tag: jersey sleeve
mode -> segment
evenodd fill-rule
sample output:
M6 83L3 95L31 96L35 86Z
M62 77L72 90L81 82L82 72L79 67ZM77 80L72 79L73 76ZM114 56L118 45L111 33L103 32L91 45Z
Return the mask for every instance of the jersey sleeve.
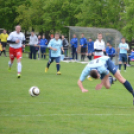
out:
M121 44L119 44L118 48L120 49Z
M50 41L47 47L52 47L52 41L54 40L50 40Z
M7 39L8 40L12 40L13 36L12 35L14 34L10 33Z
M79 77L80 81L82 81L83 82L87 76L88 76L90 71L85 68L82 72L80 78Z

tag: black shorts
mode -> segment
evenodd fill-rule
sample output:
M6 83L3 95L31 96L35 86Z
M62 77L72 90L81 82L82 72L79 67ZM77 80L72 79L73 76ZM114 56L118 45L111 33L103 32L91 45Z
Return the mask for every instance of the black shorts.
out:
M2 47L6 47L7 43L5 42L1 42L2 46Z
M81 53L86 53L86 48L84 47L81 48Z

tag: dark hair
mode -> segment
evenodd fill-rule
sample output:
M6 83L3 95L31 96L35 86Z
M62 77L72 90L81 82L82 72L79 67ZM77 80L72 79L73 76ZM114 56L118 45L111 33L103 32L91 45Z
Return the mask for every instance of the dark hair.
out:
M102 35L102 33L98 33L98 35Z
M120 39L125 39L125 37L123 37Z
M95 70L91 70L89 75L93 78L97 79L98 78L97 71Z
M132 50L134 51L134 47Z

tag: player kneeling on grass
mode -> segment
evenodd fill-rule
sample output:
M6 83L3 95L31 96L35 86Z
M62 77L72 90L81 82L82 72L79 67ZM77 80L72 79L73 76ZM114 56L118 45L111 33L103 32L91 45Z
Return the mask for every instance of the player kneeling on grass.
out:
M59 34L57 33L56 32L55 37L53 40L52 38L48 45L48 48L52 50L51 51L50 55L51 55L47 64L47 67L45 68L45 72L47 72L51 63L55 60L56 62L57 71L57 75L61 75L60 68L60 63L61 49L64 53L64 50L62 45L62 41L63 40L59 39Z
M15 31L10 33L9 37L8 35L7 41L10 45L9 50L9 54L10 60L8 64L9 66L9 70L11 70L11 67L13 63L15 56L17 59L17 69L18 73L17 77L20 78L21 75L20 75L22 68L21 60L22 56L22 47L25 47L25 37L23 33L19 31L21 31L21 25L20 27L19 25L15 27Z
M102 86L105 86L107 90L108 89L109 89L114 80L112 76L109 75L109 71L113 74L116 79L125 86L125 87L133 96L134 99L134 94L133 89L130 83L121 75L119 70L118 70L114 64L110 59L108 56L105 56L101 57L97 59L93 60L90 62L88 64L82 72L82 73L79 80L78 81L78 85L80 88L82 92L87 92L89 91L84 88L82 83L87 76L89 75L95 79L101 79L101 83L96 86L96 90L98 90L102 88ZM134 101L133 99L133 103L134 105Z

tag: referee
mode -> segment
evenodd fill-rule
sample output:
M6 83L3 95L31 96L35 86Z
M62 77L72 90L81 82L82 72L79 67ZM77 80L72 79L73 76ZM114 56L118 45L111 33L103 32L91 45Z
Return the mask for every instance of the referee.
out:
M8 35L5 29L4 28L3 33L0 34L0 38L2 46L2 51L0 53L0 57L3 51L4 54L6 58L7 57L6 54L6 48Z

